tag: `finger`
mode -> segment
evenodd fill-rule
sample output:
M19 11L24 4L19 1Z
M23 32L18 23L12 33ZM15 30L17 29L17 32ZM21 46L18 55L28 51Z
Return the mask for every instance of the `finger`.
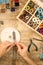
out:
M16 45L19 51L20 49L21 51L21 46L20 48L19 44L16 44Z
M7 48L7 52L8 52L12 49L14 45L12 45Z
M23 43L19 43L19 46L21 46L21 48L26 48L26 47Z
M10 42L6 42L5 44L4 42L4 46L5 48L12 45L16 45L15 44Z
M1 46L5 48L6 46L6 45L10 44L10 43L6 41L7 42L2 42Z
M13 44L11 45L10 45L4 48L9 49L12 45L12 47L16 45Z

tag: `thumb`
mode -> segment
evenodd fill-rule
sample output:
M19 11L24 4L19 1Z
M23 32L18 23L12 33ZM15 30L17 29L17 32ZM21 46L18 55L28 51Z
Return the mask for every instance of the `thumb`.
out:
M8 52L12 49L14 45L12 45L7 48L7 52Z

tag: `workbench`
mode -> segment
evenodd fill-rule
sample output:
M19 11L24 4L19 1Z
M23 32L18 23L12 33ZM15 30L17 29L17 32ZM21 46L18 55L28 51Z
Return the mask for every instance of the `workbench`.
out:
M29 43L30 43L29 39L33 37L41 39L43 39L42 37L29 28L24 24L18 20L17 21L17 17L19 13L25 4L26 4L27 0L23 1L25 0L20 0L20 5L18 9L14 12L10 12L8 9L6 13L1 13L0 16L0 21L3 21L3 26L1 23L0 26L0 34L2 30L7 27L14 27L15 28L20 32L21 38L20 42L24 44L28 47ZM43 61L41 61L39 57L41 52L40 53L40 48L41 42L37 42L36 45L37 45L39 49L37 52L33 50L35 50L34 46L31 47L31 53L28 53L29 57L36 63L39 65L43 65ZM12 51L12 50L8 52L10 53L7 53L4 57L0 58L0 65L12 65ZM24 59L23 61L23 57L22 59L18 54L17 56L17 60L15 61L17 61L16 65L28 65L25 61ZM1 44L1 39L0 42Z

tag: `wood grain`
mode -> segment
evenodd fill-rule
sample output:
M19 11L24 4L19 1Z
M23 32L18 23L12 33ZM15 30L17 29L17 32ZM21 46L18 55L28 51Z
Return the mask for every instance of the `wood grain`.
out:
M25 24L22 23L23 23L17 20L17 18L16 18L19 13L27 1L27 0L24 1L24 0L20 0L20 5L19 8L15 12L12 12L9 10L6 11L7 12L2 14L2 13L0 13L0 21L3 21L4 22L4 25L2 25L0 24L0 35L2 30L7 27L13 27L16 28L20 32L20 35L21 35L21 40L19 41L24 44L28 47L29 44L30 44L30 41L29 40L30 38L35 37L36 38L42 39L42 37L40 37L38 34L35 33L34 31L32 31L31 29L27 27ZM37 43L35 43L38 47L39 49L38 52L36 52L34 46L31 47L31 53L29 53L30 58L32 59L34 62L36 62L38 65L43 65L43 61L40 61L39 57L41 52L40 51L41 42L37 42ZM13 52L12 50L8 53L5 56L0 59L0 65L12 65L12 55L14 55L12 54ZM16 65L29 65L24 61L23 58L21 58L19 55L17 55L17 60L16 59L17 62ZM33 41L36 42L36 41ZM0 42L0 43L2 43ZM1 40L0 41L1 41Z

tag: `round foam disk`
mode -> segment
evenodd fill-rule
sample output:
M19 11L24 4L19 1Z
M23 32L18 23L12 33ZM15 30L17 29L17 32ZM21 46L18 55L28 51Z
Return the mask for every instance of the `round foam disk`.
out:
M2 30L1 35L1 40L2 42L6 41L13 42L19 42L20 40L20 34L16 29L12 27L7 27L9 28L4 28L6 29Z

